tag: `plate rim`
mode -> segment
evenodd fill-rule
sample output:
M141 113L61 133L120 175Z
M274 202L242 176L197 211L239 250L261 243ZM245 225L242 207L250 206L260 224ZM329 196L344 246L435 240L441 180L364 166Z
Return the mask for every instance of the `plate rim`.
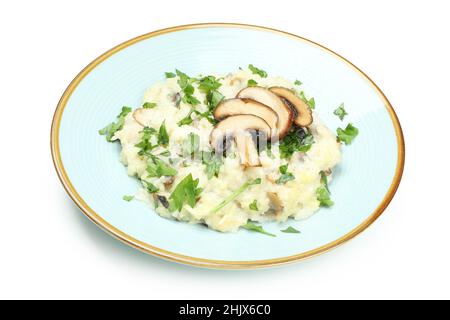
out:
M303 37L287 32L272 28L249 24L213 22L215 23L199 23L175 26L153 31L128 40L107 51L95 59L80 71L65 90L57 105L52 122L50 136L50 144L53 163L60 181L69 196L82 212L88 218L104 231L134 248L149 254L171 261L195 266L220 269L252 269L276 266L306 259L322 254L338 247L361 233L380 217L393 198L399 186L403 174L405 161L405 144L403 132L397 114L388 99L378 86L361 70L345 58L325 46ZM138 42L161 35L190 29L213 28L217 27L230 28L242 28L263 31L289 37L296 40L308 43L333 55L348 65L368 83L381 99L389 114L395 130L398 150L396 170L390 186L382 201L367 219L345 235L324 245L302 253L279 258L259 260L243 261L218 260L193 257L164 250L134 238L113 226L94 211L79 194L71 182L65 170L60 153L59 140L59 131L62 117L65 108L72 94L79 84L94 68L114 54Z

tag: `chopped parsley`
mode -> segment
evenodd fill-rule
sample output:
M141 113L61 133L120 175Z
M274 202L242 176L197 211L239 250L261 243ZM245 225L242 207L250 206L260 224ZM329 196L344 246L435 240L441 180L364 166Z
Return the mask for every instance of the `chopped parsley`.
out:
M258 75L262 78L266 78L267 76L267 72L256 67L251 64L249 64L248 69L250 69L253 74L257 74Z
M169 137L165 124L165 120L161 125L158 134L158 144L162 146L167 146L169 143Z
M301 152L305 153L310 150L311 147L314 142L314 138L312 134L306 132L302 129L298 130L291 130L281 141L279 146L281 159L288 159L296 152Z
M322 184L326 189L329 193L330 193L328 185L328 181L327 176L324 171L322 171L320 172L321 178L320 180Z
M157 147L157 144L153 145L151 140L153 136L157 134L157 132L155 129L148 127L144 127L144 129L140 132L142 135L140 142L134 146L140 149L138 153L140 156L147 154L155 148Z
M295 80L294 84L298 86L302 85L302 82L298 80Z
M351 144L354 138L358 135L359 131L359 130L350 123L349 123L345 129L338 128L337 131L338 139L343 142L347 145Z
M184 73L178 70L176 70L176 74L179 78L177 82L183 92L182 101L193 106L200 104L200 101L193 96L195 90L191 83L192 83L198 80L194 78L191 78Z
M187 115L177 123L179 127L180 126L192 124L193 120L191 116L194 112L194 109L191 109Z
M116 132L122 129L125 121L125 117L133 110L129 107L123 106L121 112L117 117L117 121L111 123L99 131L100 136L101 135L105 135L106 137L106 141L111 142Z
M200 145L200 138L197 134L191 133L187 136L189 137L183 142L182 149L182 151L184 155L191 155L196 153L197 152L198 152Z
M304 91L301 91L300 94L300 98L307 104L309 108L313 110L314 108L315 110L315 101L314 97L313 97L309 99L306 97Z
M254 80L253 79L249 79L247 83L248 88L249 87L253 87L258 85L258 83Z
M176 77L176 74L172 72L165 72L166 79L167 78L172 78Z
M133 200L134 198L134 196L124 195L123 198L123 200L129 202Z
M151 109L156 107L157 105L156 103L150 102L145 102L142 107L146 109Z
M257 232L268 236L275 237L277 236L264 230L262 226L256 224L250 221L248 221L247 224L246 224L241 227L247 230Z
M343 102L336 110L333 111L334 115L338 116L338 117L342 122L344 118L344 117L349 114L345 111L344 104Z
M330 195L330 194L325 186L320 186L320 187L316 189L316 195L317 199L320 203L320 206L323 207L330 207L334 205L334 202L331 200Z
M159 191L159 190L156 186L151 183L144 180L141 181L145 184L146 188L146 190L150 193L155 193Z
M287 171L288 167L287 165L283 165L279 167L279 172L280 170L281 175L276 181L277 184L283 184L287 182L295 179L294 175L292 173L288 172Z
M216 90L223 85L213 76L207 76L200 79L198 87L201 92L206 93Z
M234 200L241 194L247 190L250 186L258 184L261 184L261 179L259 178L252 181L248 181L243 184L240 188L235 191L211 211L211 213L215 213L219 211Z
M198 188L199 179L193 179L192 174L190 174L183 179L183 180L179 182L170 196L170 210L173 211L178 210L176 211L181 211L186 202L190 207L194 207L197 201L197 199L203 189Z
M217 177L220 171L220 168L222 164L222 158L218 156L214 153L212 152L202 152L202 162L206 167L205 171L207 175L208 179L212 179L213 177Z
M255 211L259 211L257 204L257 200L256 199L249 205L249 209Z
M301 233L300 231L291 226L289 226L289 227L283 230L281 230L281 232L286 233Z
M148 160L146 170L149 175L148 174L149 179L154 177L159 178L163 176L175 176L178 172L173 168L164 163L163 161L158 158L154 156L153 156Z

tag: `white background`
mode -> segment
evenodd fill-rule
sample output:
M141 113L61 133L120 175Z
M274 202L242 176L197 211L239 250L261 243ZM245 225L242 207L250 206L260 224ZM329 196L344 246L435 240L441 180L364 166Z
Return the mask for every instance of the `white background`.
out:
M1 187L0 232L0 298L126 298L191 299L352 298L450 298L450 196L449 192L450 102L450 25L448 1L234 1L230 0L218 1L41 1L2 1L0 5L0 128L1 132L0 183ZM69 83L82 68L103 52L132 37L165 27L196 22L239 22L272 27L301 35L327 46L350 60L367 73L383 90L396 110L403 126L407 148L405 173L397 195L381 218L363 234L339 249L304 262L277 268L252 271L222 271L194 268L163 261L134 250L108 236L87 220L74 206L57 179L51 160L49 141L51 119L58 100Z

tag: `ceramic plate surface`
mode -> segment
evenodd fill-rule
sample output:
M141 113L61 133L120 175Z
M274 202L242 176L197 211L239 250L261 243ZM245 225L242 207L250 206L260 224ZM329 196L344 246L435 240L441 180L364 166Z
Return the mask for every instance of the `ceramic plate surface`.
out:
M173 261L215 268L245 268L271 266L302 259L327 251L352 238L371 224L384 210L394 195L401 178L404 162L404 143L400 125L392 107L377 86L365 75L348 61L322 46L297 36L274 30L253 26L229 24L200 24L165 29L135 38L112 49L94 61L75 78L62 97L56 111L52 128L52 152L56 169L63 184L72 199L91 220L108 232L136 248ZM155 82L164 80L164 72L179 69L190 75L232 72L251 63L271 74L302 81L305 92L316 99L316 110L327 125L333 130L351 121L361 132L351 145L343 147L343 162L336 168L330 188L335 205L329 209L322 209L308 220L300 221L290 220L285 224L268 223L263 227L278 236L274 238L243 230L237 233L224 234L196 225L167 220L154 213L150 207L139 201L126 202L122 200L123 195L135 193L140 183L126 174L126 169L119 161L120 144L107 143L97 131L113 120L123 105L135 107L140 106L145 90ZM342 101L350 115L342 123L332 112ZM302 234L285 234L278 231L290 225L300 230Z

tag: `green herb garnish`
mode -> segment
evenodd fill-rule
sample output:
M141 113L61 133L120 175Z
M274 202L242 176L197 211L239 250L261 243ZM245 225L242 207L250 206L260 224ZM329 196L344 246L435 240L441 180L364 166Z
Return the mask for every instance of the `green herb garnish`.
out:
M300 93L300 98L308 105L311 110L315 109L315 101L314 97L313 97L309 99L308 100L303 91L300 92Z
M165 72L166 79L167 78L172 78L176 77L176 74L172 72Z
M326 188L326 189L330 194L330 191L328 185L328 179L326 173L323 171L320 172L321 177L320 181L322 185Z
M234 200L241 194L248 189L251 185L261 184L261 179L259 178L252 181L249 181L243 184L240 188L235 191L211 211L211 213L215 213L219 211L224 207Z
M123 106L121 112L117 117L117 121L111 123L104 128L98 131L100 135L105 135L106 137L106 141L110 142L114 141L112 139L117 131L121 130L123 127L125 121L125 117L133 110L129 107Z
M145 102L142 107L146 109L151 109L156 107L158 105L155 103L149 102Z
M266 78L267 76L267 72L256 67L251 64L249 64L248 68L250 69L253 74L257 74L258 75L262 78Z
M193 120L191 116L194 111L194 109L191 109L187 115L177 123L179 127L180 126L192 124Z
M146 188L146 190L150 193L155 193L159 191L159 190L156 186L151 183L144 180L141 181L145 184Z
M298 86L302 85L302 82L298 80L295 80L294 84Z
M181 211L186 202L192 209L195 205L198 197L202 190L201 188L197 188L200 179L193 180L192 174L187 175L182 181L180 181L170 196L171 201L170 204L170 209L174 211Z
M173 168L164 163L163 161L158 158L154 156L152 156L148 161L146 170L149 175L147 176L150 178L156 177L159 178L163 176L175 176L178 172Z
M153 145L151 141L152 137L158 133L155 129L148 127L144 127L144 128L140 133L142 134L141 141L137 144L135 146L140 149L138 153L140 156L147 154L152 150L157 147L157 144Z
M270 233L264 230L263 227L258 225L254 223L249 221L247 224L241 227L247 230L256 232L273 237L276 237L276 235Z
M169 137L165 124L165 120L161 125L158 134L158 144L162 146L167 146L169 143Z
M254 80L253 79L249 79L247 83L248 88L249 87L253 87L258 85L258 83Z
M281 232L286 233L301 233L301 232L291 226L290 226L284 230L281 230Z
M203 163L206 167L205 171L207 175L208 179L212 179L214 176L217 177L220 171L220 168L222 164L222 158L217 156L212 152L202 152L202 161Z
M314 138L312 134L308 133L301 133L300 135L298 131L292 130L281 141L279 146L281 159L288 159L296 152L301 152L305 153L310 150L311 147L314 142Z
M283 184L287 182L295 179L294 175L292 173L288 172L287 171L288 167L287 165L283 165L279 167L279 172L280 170L281 175L276 181L277 184Z
M257 204L257 200L255 200L249 205L249 209L255 211L259 211Z
M200 101L193 96L193 94L195 90L191 83L197 81L197 79L193 78L191 78L184 73L178 70L176 70L176 74L179 78L177 82L181 89L183 93L182 101L193 106L200 104Z
M317 199L320 203L320 206L323 207L330 207L334 205L334 202L331 200L330 195L330 194L325 186L322 186L317 189L316 190L316 195Z
M129 202L133 200L134 198L134 196L124 195L123 198L123 200Z
M197 134L191 133L187 136L189 137L183 142L182 149L184 155L191 155L196 153L197 152L198 152L200 145L200 138Z
M359 131L359 130L350 123L349 123L345 129L338 128L337 131L338 139L343 142L347 145L351 144L354 138L358 135Z
M206 93L216 90L222 85L214 76L207 76L200 79L198 87L201 92Z
M343 121L344 117L349 114L345 111L344 104L343 102L336 110L333 111L334 115L338 116L341 121Z

